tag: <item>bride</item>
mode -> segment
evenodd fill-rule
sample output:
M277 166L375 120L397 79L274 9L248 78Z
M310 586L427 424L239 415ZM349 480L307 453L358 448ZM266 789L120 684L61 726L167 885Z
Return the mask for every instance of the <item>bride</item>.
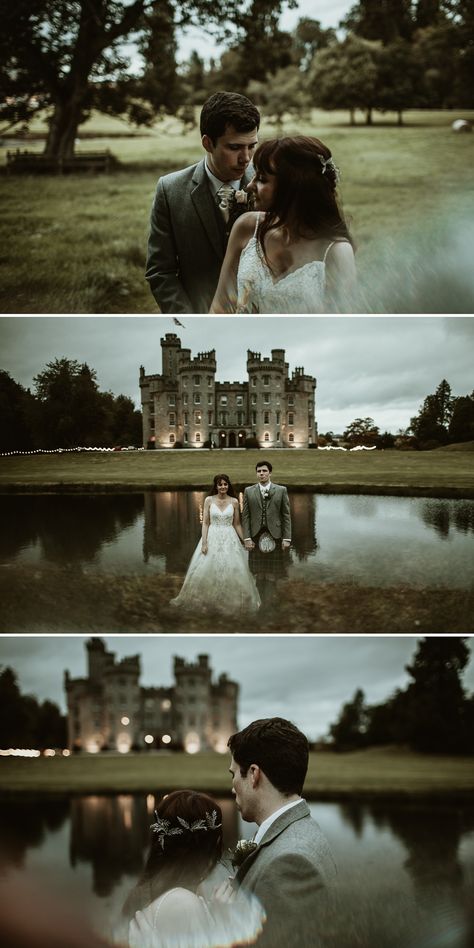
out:
M189 790L177 790L163 797L155 812L156 822L151 825L152 834L151 845L145 868L140 879L126 900L122 913L123 917L117 939L133 948L213 948L224 945L231 946L254 943L265 921L265 914L256 897L243 891L229 892L227 866L220 862L222 851L222 812L217 803L209 796ZM199 886L210 878L217 868L225 879L215 891L212 899L205 899L199 892Z
M205 498L202 527L202 536L191 559L183 585L177 597L170 601L173 606L189 609L206 608L216 612L256 612L261 604L255 581L248 564L248 553L244 548L239 506L228 475L218 474L214 478L210 495ZM225 596L220 594L225 588Z
M338 204L336 192L338 173L329 148L316 138L297 136L266 141L259 146L254 155L255 175L247 189L255 194L256 212L243 213L232 229L216 292L210 309L210 313L305 313L352 312L355 289L355 268L352 241Z

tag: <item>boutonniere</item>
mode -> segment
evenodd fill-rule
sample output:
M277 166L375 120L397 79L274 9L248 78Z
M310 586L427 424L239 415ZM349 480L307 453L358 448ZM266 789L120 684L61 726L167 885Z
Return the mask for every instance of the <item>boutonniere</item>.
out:
M235 190L235 202L237 205L241 205L241 209L253 210L255 203L255 196L253 192L249 192L245 189Z
M258 844L256 842L249 840L243 839L239 840L234 850L231 851L231 859L232 865L236 868L240 867L247 857L258 848Z

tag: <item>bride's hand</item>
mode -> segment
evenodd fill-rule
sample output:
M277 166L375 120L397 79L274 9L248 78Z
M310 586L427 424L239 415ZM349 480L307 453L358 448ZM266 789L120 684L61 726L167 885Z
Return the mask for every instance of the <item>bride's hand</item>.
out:
M231 902L235 900L236 893L231 880L225 880L213 891L213 898L217 901L225 903Z
M207 542L203 541L202 543L201 550L202 554L206 555L208 551L208 546Z

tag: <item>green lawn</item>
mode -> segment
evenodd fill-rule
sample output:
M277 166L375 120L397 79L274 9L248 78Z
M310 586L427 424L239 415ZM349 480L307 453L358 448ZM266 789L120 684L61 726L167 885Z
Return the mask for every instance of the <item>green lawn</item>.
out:
M182 754L160 754L121 756L85 756L27 759L1 758L2 791L17 792L65 792L84 793L168 791L189 786L221 795L230 793L230 780L227 756L209 753L192 756ZM304 792L309 799L371 796L400 797L466 798L474 792L474 758L421 755L397 748L375 748L349 754L322 752L312 753Z
M211 451L202 449L193 451L163 451L64 454L0 457L0 490L89 489L108 490L195 488L207 490L214 475L222 469L238 487L253 483L255 464L264 455L258 450ZM369 452L331 452L311 450L269 451L263 453L274 463L274 481L284 483L290 488L311 488L327 492L353 492L410 495L474 497L473 456L470 444L463 451L441 450L422 452L377 451Z
M184 133L173 119L137 135L123 122L96 116L83 130L91 137L80 142L79 150L110 148L122 164L117 171L107 176L32 177L0 176L0 198L3 209L0 237L2 241L0 311L6 313L149 313L158 311L143 278L149 210L159 174L192 163L202 154L197 130ZM405 127L399 129L390 118L378 116L373 127L349 127L347 113L313 112L310 123L287 121L283 132L315 134L327 140L342 171L341 196L359 249L358 258L365 293L363 310L386 312L427 311L472 312L472 280L463 267L463 221L469 224L474 208L474 184L472 174L474 135L454 135L449 128L454 117L472 117L472 113L408 112ZM451 280L441 270L447 262L462 269ZM275 129L264 122L260 138L274 137ZM391 285L377 288L381 271ZM4 141L0 151L0 163L4 161L8 145ZM42 142L27 144L30 149L42 150ZM440 263L433 259L434 246L440 250Z

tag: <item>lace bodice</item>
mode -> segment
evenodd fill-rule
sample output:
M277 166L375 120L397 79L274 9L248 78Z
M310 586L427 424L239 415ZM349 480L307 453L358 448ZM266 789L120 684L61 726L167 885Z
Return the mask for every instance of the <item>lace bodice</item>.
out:
M215 503L211 501L210 508L210 524L213 526L228 526L233 524L234 515L234 511L232 503L227 504L223 510Z
M237 277L237 288L238 294L237 313L325 313L325 259L332 244L327 248L323 260L313 260L279 278L274 278L265 260L256 234L258 223L258 218L255 231L242 252L240 258Z

